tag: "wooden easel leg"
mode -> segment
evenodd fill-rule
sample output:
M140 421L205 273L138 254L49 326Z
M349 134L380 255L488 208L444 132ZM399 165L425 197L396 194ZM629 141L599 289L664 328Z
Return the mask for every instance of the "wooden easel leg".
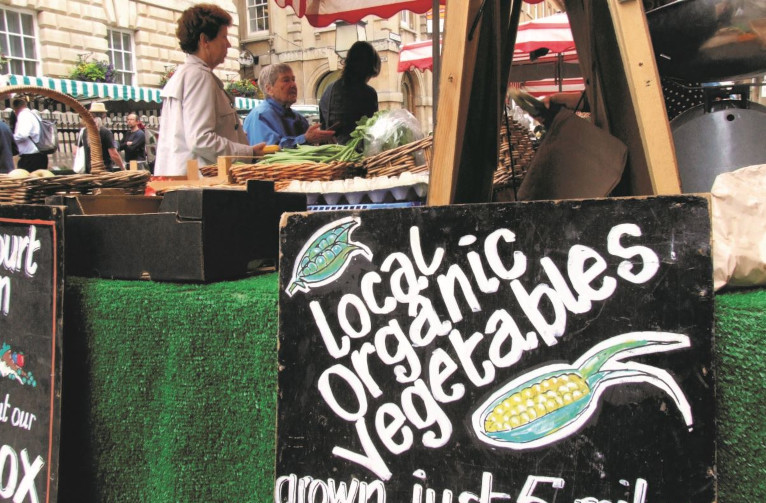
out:
M666 113L663 94L656 65L650 36L641 0L565 0L566 8L577 49L581 68L587 87L593 122L623 141L628 147L628 163L625 176L619 187L618 195L680 194L680 184L673 141Z
M439 88L439 105L437 125L434 138L434 155L431 167L428 205L485 202L491 201L493 174L497 166L499 125L505 97L510 61L505 54L513 45L522 0L505 1L497 0L470 0L466 2L454 2L448 5L447 23Z

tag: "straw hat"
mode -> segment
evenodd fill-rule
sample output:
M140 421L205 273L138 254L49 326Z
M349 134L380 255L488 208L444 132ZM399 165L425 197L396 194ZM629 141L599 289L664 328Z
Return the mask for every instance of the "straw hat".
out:
M91 104L90 108L90 112L93 113L107 113L107 110L104 104L104 103L99 102L95 102Z

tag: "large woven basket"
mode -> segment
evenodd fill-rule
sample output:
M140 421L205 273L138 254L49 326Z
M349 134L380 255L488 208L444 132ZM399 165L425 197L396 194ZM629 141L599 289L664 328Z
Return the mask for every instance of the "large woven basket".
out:
M527 168L535 153L531 140L525 128L516 121L510 121L508 125L500 128L499 139L499 154L497 168L493 174L493 185L496 189L501 188L513 183L519 184L525 173ZM370 178L380 176L396 176L404 172L418 173L427 172L432 164L433 136L427 136L420 140L392 149L380 153L365 159L363 163ZM422 152L423 156L418 156L418 152ZM426 159L424 164L421 159Z
M433 137L429 135L421 139L393 149L387 150L373 156L366 158L363 162L369 178L384 176L393 176L398 175L406 171L414 173L419 173L428 172L431 162L433 141ZM417 155L422 152L422 159Z
M507 124L500 129L498 165L493 177L493 188L496 190L505 188L509 186L519 186L536 152L531 138L527 129L515 120L509 120Z
M20 179L11 178L6 175L0 175L0 204L43 204L46 197L60 193L69 193L88 194L102 188L120 188L124 193L142 195L145 191L146 185L151 175L149 171L121 171L113 173L105 172L97 174L64 175L42 178L32 176Z
M231 166L229 172L234 183L244 185L249 180L261 180L278 182L295 180L304 181L329 181L343 179L361 175L363 170L359 164L348 162L333 162L327 163L305 162L290 164L235 164ZM202 167L201 171L204 177L213 177L218 175L218 169L216 165Z
M88 140L91 156L91 173L95 174L106 172L101 146L99 131L94 118L86 108L76 100L69 96L52 89L37 86L18 85L14 86L8 86L0 88L0 97L15 93L16 94L31 94L40 95L54 99L70 106L73 110L79 114L88 132Z
M87 194L102 188L118 188L129 194L143 194L150 176L149 171L122 171L113 173L106 171L103 159L100 136L95 120L87 109L73 98L54 90L35 86L7 86L0 89L0 96L12 93L36 94L52 98L68 105L79 114L88 132L88 140L91 156L91 174L63 175L44 178L33 176L25 178L12 178L7 175L0 175L0 203L23 204L43 204L47 196L59 193L74 193Z

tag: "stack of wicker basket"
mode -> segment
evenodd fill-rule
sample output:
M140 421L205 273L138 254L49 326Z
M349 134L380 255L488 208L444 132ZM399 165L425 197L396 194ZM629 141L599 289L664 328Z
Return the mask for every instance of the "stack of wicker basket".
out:
M511 120L508 127L501 128L498 166L495 172L493 181L494 189L499 190L514 184L520 184L535 154L535 147L527 129L515 120Z
M233 164L229 171L232 181L239 185L245 185L248 180L257 180L274 181L278 190L281 185L285 185L294 180L303 181L329 181L349 178L362 175L361 166L351 162L332 162L326 163L304 162L306 163L282 164L261 164L257 163ZM202 175L206 177L214 177L218 175L218 166L214 165L201 167Z
M67 104L80 115L88 133L88 139L91 155L91 174L64 175L49 177L12 178L7 175L0 175L0 203L23 204L44 204L45 197L58 193L88 193L99 188L119 188L131 194L142 194L150 177L149 171L127 171L111 173L106 171L103 160L99 131L94 119L88 110L73 98L54 90L40 87L19 85L0 88L0 97L14 93L35 94L52 98Z
M46 197L60 193L68 193L87 194L101 188L118 188L128 194L143 194L150 176L149 171L120 171L122 172L94 174L66 175L47 177L10 178L6 175L0 175L0 203L21 204L43 204Z
M502 127L500 131L500 145L497 169L494 174L493 183L496 191L513 183L520 183L535 153L534 146L526 128L515 121L509 121L510 128ZM365 159L364 163L368 177L381 176L394 176L406 171L416 173L428 171L431 163L433 144L433 136L428 136L420 140L376 155Z
M404 172L417 173L428 172L432 162L433 137L429 135L419 140L363 159L362 164L334 162L326 163L278 164L233 164L229 170L230 180L242 186L249 180L262 180L275 181L276 190L288 185L290 181L329 181L362 176L369 178L385 176L397 176ZM534 155L534 147L526 129L516 121L509 121L509 127L502 127L500 133L500 149L497 169L494 174L493 184L496 190L515 184L520 183ZM204 177L214 177L218 175L218 166L211 165L200 168Z

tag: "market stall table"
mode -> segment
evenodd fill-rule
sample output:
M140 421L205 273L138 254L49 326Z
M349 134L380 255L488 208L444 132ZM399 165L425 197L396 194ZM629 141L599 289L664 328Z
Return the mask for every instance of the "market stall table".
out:
M94 279L66 278L64 326L65 330L63 411L60 487L60 501L159 502L194 501L269 501L273 490L275 426L278 274L271 273L240 280L203 285ZM766 484L762 475L766 469L766 432L761 419L766 413L763 363L766 353L762 340L766 332L766 289L732 291L716 296L715 369L717 375L718 461L719 502L750 502L766 500Z

